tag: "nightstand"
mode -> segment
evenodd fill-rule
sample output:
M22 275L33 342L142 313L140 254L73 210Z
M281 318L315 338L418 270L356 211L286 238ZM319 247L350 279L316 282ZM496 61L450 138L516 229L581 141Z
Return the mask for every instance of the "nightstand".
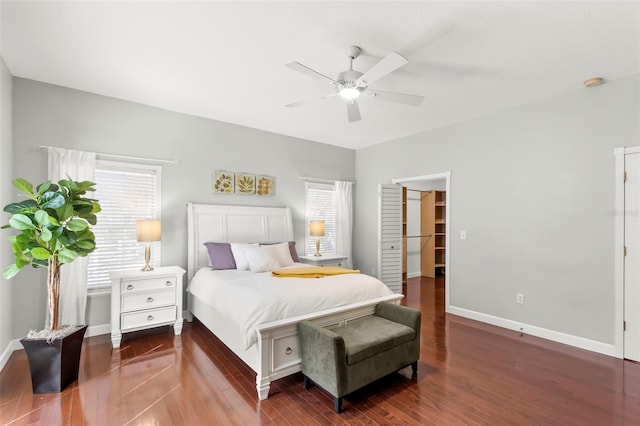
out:
M329 266L327 265L336 266L342 266L342 262L348 258L346 256L332 255L324 255L320 256L299 256L300 261L303 263L309 264L317 266Z
M150 271L131 270L123 271L114 271L109 274L112 283L111 296L111 337L113 348L119 348L123 333L151 328L166 325L173 325L175 334L181 334L183 323L182 313L183 299L183 278L185 270L176 266L170 267L160 267Z

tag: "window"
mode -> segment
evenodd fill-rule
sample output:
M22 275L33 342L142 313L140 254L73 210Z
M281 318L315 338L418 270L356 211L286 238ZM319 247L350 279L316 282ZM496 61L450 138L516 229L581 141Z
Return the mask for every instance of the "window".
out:
M96 236L96 250L89 255L88 270L88 289L110 286L109 272L116 270L139 269L144 265L144 243L136 242L136 221L142 219L160 219L161 166L97 160L95 175L96 190L93 196L100 202L102 210L98 215L98 220L93 229ZM160 243L152 243L152 264L160 264Z
M325 223L325 237L320 237L320 252L324 254L336 254L335 233L335 188L333 184L329 184L310 182L306 182L305 207L305 222L306 226L305 251L305 255L313 255L316 251L316 243L317 237L313 237L309 235L309 226L311 220L323 220Z

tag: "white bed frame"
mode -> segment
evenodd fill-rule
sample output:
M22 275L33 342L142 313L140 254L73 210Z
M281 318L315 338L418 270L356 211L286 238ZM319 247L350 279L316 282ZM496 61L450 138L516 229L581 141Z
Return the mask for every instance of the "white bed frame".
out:
M240 332L229 326L230 321L187 292L187 320L192 321L194 315L256 373L256 384L259 400L268 398L271 381L293 374L301 370L299 347L297 332L297 323L303 320L311 320L323 326L343 324L351 320L372 314L377 303L384 301L398 302L403 296L399 294L395 294L362 302L262 324L257 328L258 336L258 343L245 350ZM189 203L187 207L188 219L188 265L187 278L189 282L200 267L208 267L208 254L203 242L281 242L294 240L290 208L193 204Z

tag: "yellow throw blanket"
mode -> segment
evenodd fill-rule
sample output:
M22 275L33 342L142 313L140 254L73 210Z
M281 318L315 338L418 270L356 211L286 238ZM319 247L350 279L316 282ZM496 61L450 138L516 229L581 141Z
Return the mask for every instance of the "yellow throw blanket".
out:
M272 276L277 277L313 278L321 278L326 276L346 274L359 274L360 270L345 269L347 268L328 266L330 267L306 267L296 268L280 269L272 271Z

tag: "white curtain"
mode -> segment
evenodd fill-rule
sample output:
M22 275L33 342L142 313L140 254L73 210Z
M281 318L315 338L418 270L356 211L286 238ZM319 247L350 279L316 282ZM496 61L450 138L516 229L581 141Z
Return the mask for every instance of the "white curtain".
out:
M80 257L71 263L63 265L61 269L60 286L60 325L82 325L86 324L85 314L87 294L87 273L88 257ZM75 181L94 181L95 173L96 155L95 153L57 148L48 148L48 164L49 180L56 184L59 180L69 178ZM92 198L92 194L88 193L87 197ZM47 324L49 319L47 313Z
M347 257L346 261L342 262L344 267L349 268L353 268L352 255L353 214L353 182L341 181L335 181L336 217L336 254Z

